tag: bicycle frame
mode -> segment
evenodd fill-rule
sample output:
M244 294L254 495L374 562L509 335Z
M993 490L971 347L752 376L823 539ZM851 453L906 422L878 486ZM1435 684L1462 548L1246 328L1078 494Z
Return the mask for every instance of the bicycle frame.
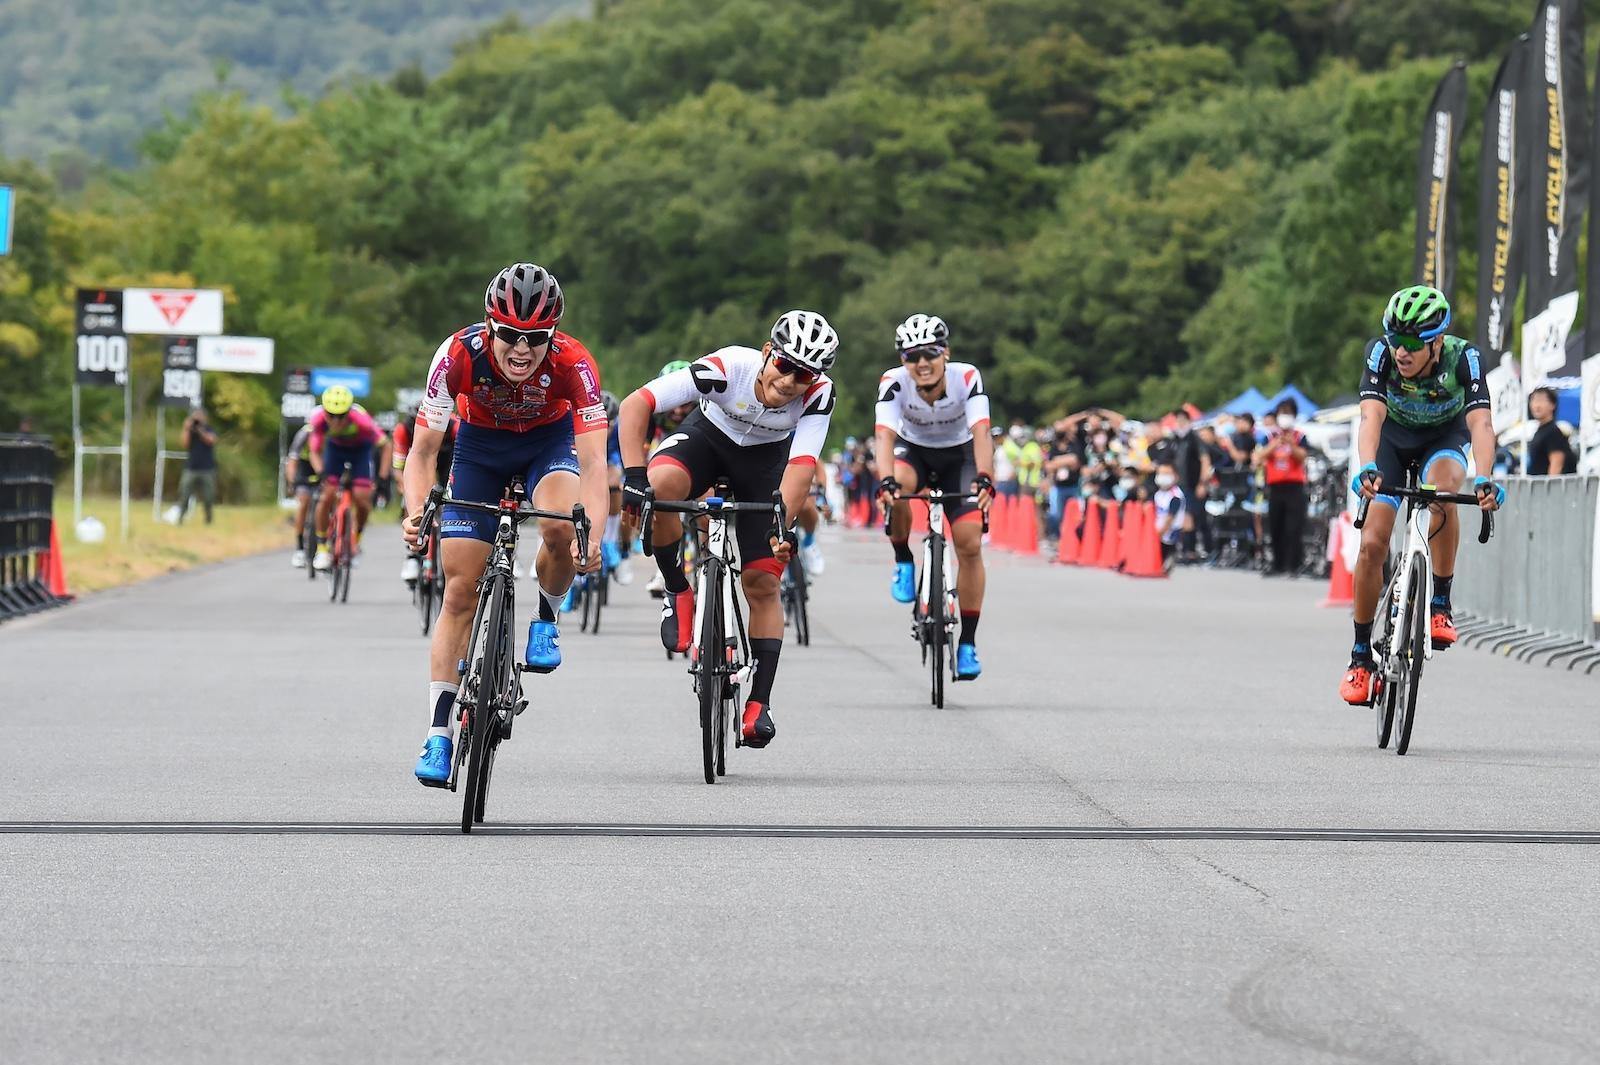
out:
M923 562L917 577L917 590L912 613L912 637L921 646L925 664L930 650L934 653L931 668L931 701L935 707L944 708L944 673L948 671L952 681L956 679L956 629L959 613L955 566L946 531L946 505L950 502L977 502L978 493L946 493L933 482L926 490L913 494L896 494L895 501L923 501L929 507L928 530L923 542ZM892 510L885 507L884 529L886 536L891 533ZM937 568L940 579L937 593L933 592L933 574ZM988 532L988 514L983 512L983 532Z

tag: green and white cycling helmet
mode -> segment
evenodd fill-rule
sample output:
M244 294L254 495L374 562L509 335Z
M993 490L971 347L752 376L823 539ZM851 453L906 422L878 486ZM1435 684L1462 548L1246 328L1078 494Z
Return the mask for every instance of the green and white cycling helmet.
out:
M667 362L662 366L658 372L658 378L690 367L690 361L679 359Z
M1400 290L1391 297L1383 316L1382 327L1386 337L1397 340L1406 339L1424 342L1429 341L1443 334L1451 321L1451 310L1448 300L1442 292L1434 287L1419 285Z

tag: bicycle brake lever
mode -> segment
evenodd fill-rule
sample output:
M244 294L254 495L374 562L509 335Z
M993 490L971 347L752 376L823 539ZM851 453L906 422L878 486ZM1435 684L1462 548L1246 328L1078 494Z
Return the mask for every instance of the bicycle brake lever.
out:
M588 542L591 522L586 517L584 504L579 503L574 505L572 513L572 519L574 523L578 549L578 564L580 568L586 567L588 562Z

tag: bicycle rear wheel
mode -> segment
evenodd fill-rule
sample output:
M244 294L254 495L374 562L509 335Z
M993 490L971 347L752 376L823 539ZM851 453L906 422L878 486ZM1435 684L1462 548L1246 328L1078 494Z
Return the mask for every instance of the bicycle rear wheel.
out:
M353 519L348 511L346 511L341 533L341 548L343 579L340 594L340 602L347 602L352 576L354 549L354 540Z
M928 613L924 620L923 639L931 652L928 656L931 670L931 701L934 706L942 709L944 705L945 664L946 646L945 590L943 586L943 541L934 537L929 543L927 580L928 588Z
M1419 560L1414 566L1408 588L1407 601L1403 628L1396 634L1404 641L1405 655L1401 662L1401 669L1406 674L1405 693L1397 698L1396 755L1407 754L1413 729L1421 676L1431 635L1429 631L1430 609L1424 598L1424 574Z
M1377 673L1373 683L1378 686L1374 702L1377 745L1379 749L1387 749L1391 739L1397 699L1405 686L1404 682L1390 683L1387 673L1390 663L1397 660L1397 653L1393 649L1398 637L1403 639L1403 634L1398 634L1387 613L1392 607L1394 590L1392 586L1386 586L1379 601L1380 623L1388 630L1373 641L1375 649L1381 645L1383 650L1377 658Z
M805 571L797 553L791 555L788 565L790 580L790 601L796 634L796 640L799 645L809 645L808 589Z
M330 554L330 602L338 602L344 579L341 561L342 530L344 519L342 511L335 509L333 520L329 533L327 544Z
M504 675L508 664L510 637L505 618L505 593L502 576L496 573L484 593L488 602L474 702L469 720L471 725L467 758L468 768L461 823L463 833L470 833L473 824L483 820L494 749L498 746L499 730L498 705L505 689ZM469 674L474 667L469 663Z
M707 785L716 783L717 749L724 722L722 676L719 667L724 656L721 613L721 586L722 574L717 563L713 561L707 564L704 598L701 608L701 637L697 648L696 681L699 699L704 778Z
M301 546L305 553L305 570L309 580L316 580L317 572L312 563L316 552L317 544L315 530L315 517L316 503L314 499L309 506L305 524L301 536Z

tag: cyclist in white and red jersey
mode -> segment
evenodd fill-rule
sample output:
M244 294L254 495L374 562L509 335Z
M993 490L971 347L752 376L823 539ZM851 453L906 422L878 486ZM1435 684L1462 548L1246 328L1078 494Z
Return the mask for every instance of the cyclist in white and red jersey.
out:
M619 416L625 472L624 505L636 519L648 488L663 502L698 498L720 478L727 479L734 498L747 502L764 501L780 488L787 514L797 515L811 488L817 456L824 442L835 401L833 382L826 376L838 349L837 334L820 313L796 309L780 316L763 348L727 346L636 390L623 401ZM744 744L763 748L776 735L769 704L785 626L779 598L780 576L797 542L791 528L782 541L770 538L768 526L751 520L734 526L742 565L741 583L748 605L753 678L741 725ZM676 515L658 514L651 530L654 556L665 585L661 630L664 647L684 653L692 639L694 599L679 558L682 528ZM695 401L699 405L658 446L646 467L645 452L652 414Z
M402 417L392 432L393 470L400 482L401 515L407 514L423 505L425 500L408 501L405 496L404 473L414 437L414 425L420 410L420 403L415 403L402 413ZM454 453L454 440L460 417L453 411L434 463L435 475L434 484L447 484ZM401 577L403 582L412 585L420 575L421 562L418 554L408 551L403 561Z
M599 516L607 512L606 429L599 371L582 342L556 329L565 305L557 279L536 264L516 263L498 272L485 293L485 320L457 331L440 345L432 360L404 476L404 497L410 510L403 527L407 543L416 547L424 502L433 484L435 458L459 405L459 420L448 495L468 502L497 503L512 476L522 476L536 508L565 513L581 500L588 514ZM480 577L494 539L496 519L489 514L444 506L439 513L440 555L446 578L442 610L432 638L429 701L431 727L414 773L424 785L443 786L448 779L452 753L449 722L458 688L457 662L465 656ZM541 521L542 542L534 566L539 588L537 613L531 622L524 662L532 672L550 672L561 664L557 610L577 571L578 547L570 521ZM585 570L599 569L603 521L591 525Z
M993 441L989 432L990 411L980 372L974 365L949 360L948 327L941 318L920 313L911 315L896 331L896 347L902 363L880 377L875 434L877 468L885 473L879 485L880 503L891 506L890 534L896 569L890 592L897 601L910 604L916 595L914 559L910 547L910 502L893 502L896 492L914 493L935 478L943 491L979 493L978 504L962 503L945 507L958 564L957 592L961 617L955 677L959 680L976 679L982 669L974 644L985 590L981 519L993 492Z
M358 546L372 507L374 476L380 461L387 461L388 439L365 409L355 403L353 393L346 386L334 385L324 391L319 406L308 420L310 465L321 478L321 495L315 512L316 548L312 567L320 572L330 568L332 559L325 540L336 500L344 464L350 463L353 475L353 494L357 517L355 542Z

